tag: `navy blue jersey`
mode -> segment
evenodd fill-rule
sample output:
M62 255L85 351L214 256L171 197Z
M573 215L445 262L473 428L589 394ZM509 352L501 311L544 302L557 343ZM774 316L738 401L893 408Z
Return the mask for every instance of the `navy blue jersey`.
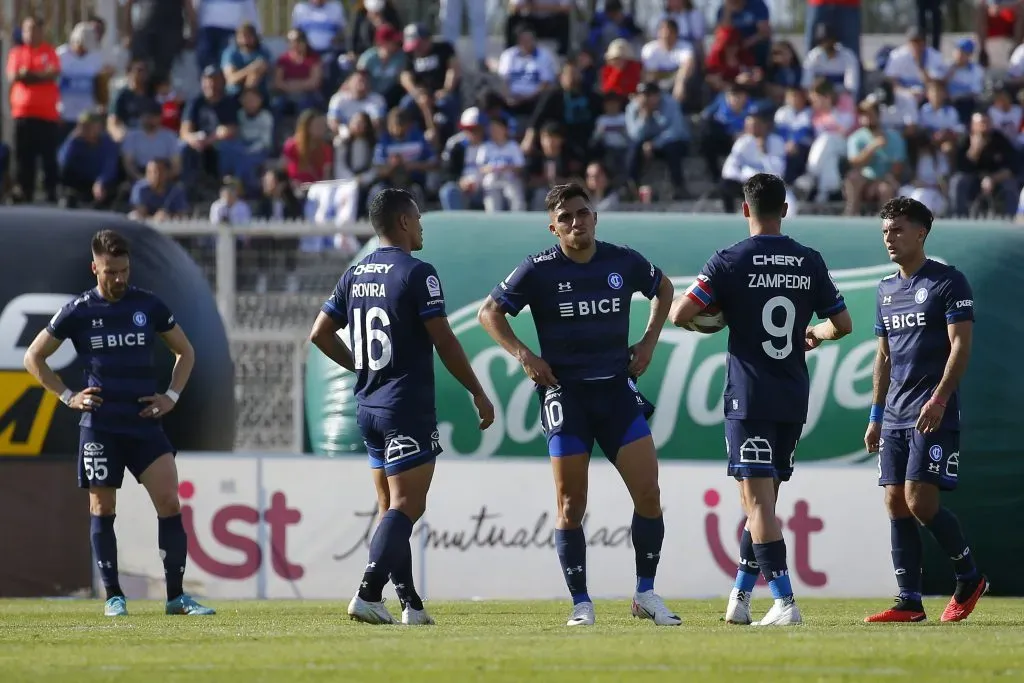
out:
M505 312L515 316L528 305L535 323L540 346L540 356L548 363L558 380L577 380L607 378L626 374L630 359L629 324L630 301L634 292L640 292L650 300L657 294L663 272L634 250L599 241L593 258L588 263L577 263L568 258L558 245L525 259L492 291L491 296Z
M141 397L160 393L164 388L157 385L157 375L153 352L158 335L170 331L176 324L173 315L164 303L152 293L135 287L128 287L124 296L118 301L107 301L94 288L61 308L52 318L45 329L58 340L71 340L78 354L85 359L85 386L101 388L102 405L92 412L82 412L79 425L99 431L129 434L147 433L159 425L157 420L138 416L144 406L138 402Z
M687 291L687 296L704 306L718 303L729 326L727 373L724 408L726 418L798 423L806 422L809 394L809 379L804 350L805 331L814 314L823 319L844 311L846 305L819 253L786 236L764 235L748 238L714 254L703 268L698 278Z
M883 420L885 429L901 429L915 426L923 406L937 387L943 375L950 351L948 324L974 320L973 294L965 276L953 267L928 260L916 273L906 280L896 273L881 280L877 292L875 334L887 338L891 357L890 383ZM958 391L949 396L940 429L959 430L960 408Z
M395 247L378 248L348 270L340 279L332 294L323 305L322 311L348 330L357 376L354 390L357 402L363 408L379 413L410 411L428 418L435 415L434 357L432 343L424 324L427 319L446 316L444 294L434 267Z

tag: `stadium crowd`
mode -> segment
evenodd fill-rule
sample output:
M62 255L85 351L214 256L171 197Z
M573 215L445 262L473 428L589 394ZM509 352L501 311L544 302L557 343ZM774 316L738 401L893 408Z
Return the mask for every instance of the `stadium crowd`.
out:
M350 12L337 0L305 0L295 5L284 49L274 49L260 31L256 0L133 3L129 55L122 59L100 49L106 26L96 17L76 25L60 48L46 44L39 21L26 16L15 31L7 67L15 142L12 201L33 202L41 167L46 202L120 210L151 219L201 214L219 222L310 217L341 221L361 217L374 193L388 186L410 187L423 202L447 209L537 210L547 187L576 177L587 185L602 210L630 201L717 200L726 212L736 211L741 183L759 170L784 176L805 213L842 201L845 213L855 216L898 194L914 196L942 216L1016 215L1024 172L1024 122L1017 96L1024 84L1024 44L1014 50L1006 74L988 74L986 45L964 37L951 55L938 52L918 26L908 30L904 41L875 55L876 71L862 69L858 35L840 13L818 13L805 52L774 36L764 0L723 0L715 15L707 15L690 0L665 0L663 13L639 27L619 0L607 0L586 27L573 27L571 0L509 0L505 51L488 60L485 3L451 1L438 38L430 26L406 22L389 0L360 0ZM982 1L979 15L992 26L978 33L1024 38L1022 3ZM201 80L200 92L185 102L170 74L186 45L190 35ZM468 11L474 61L456 56L463 4ZM713 186L692 191L684 165L698 158ZM661 172L670 182L650 182Z

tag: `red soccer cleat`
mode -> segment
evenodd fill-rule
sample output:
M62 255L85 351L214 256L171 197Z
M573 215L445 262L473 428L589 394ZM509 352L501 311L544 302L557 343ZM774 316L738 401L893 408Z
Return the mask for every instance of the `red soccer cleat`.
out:
M986 576L982 575L981 576L977 586L964 603L958 602L955 595L950 600L941 616L940 621L945 622L952 622L961 621L967 618L974 610L977 603L983 595L988 592L990 585Z
M865 622L870 623L902 623L921 622L926 620L926 615L920 603L911 603L897 599L896 604L891 608L865 618Z

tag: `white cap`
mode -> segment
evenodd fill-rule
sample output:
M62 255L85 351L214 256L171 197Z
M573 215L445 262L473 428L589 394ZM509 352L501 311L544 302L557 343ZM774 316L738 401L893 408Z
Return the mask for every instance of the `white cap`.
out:
M480 124L481 114L479 108L475 107L470 107L463 112L460 118L459 125L463 128L479 126Z
M379 12L383 11L385 4L385 0L365 0L364 5L365 9L369 12Z

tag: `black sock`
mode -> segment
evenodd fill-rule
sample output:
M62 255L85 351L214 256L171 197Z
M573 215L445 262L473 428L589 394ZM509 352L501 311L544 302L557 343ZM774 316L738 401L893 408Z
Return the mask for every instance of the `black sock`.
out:
M635 552L635 561L637 581L636 592L645 592L654 588L654 583L664 538L665 528L663 516L660 515L656 518L645 518L634 512L631 526L632 540Z
M754 553L763 575L768 583L774 599L784 599L794 597L788 572L785 540L779 540L771 543L754 543Z
M117 543L114 528L115 515L107 516L92 516L90 521L91 543L93 552L106 593L106 599L124 595L119 583L118 569Z
M754 554L754 546L750 532L745 527L740 542L740 558L734 587L741 591L749 593L753 591L756 586L757 580L760 574L760 567Z
M955 574L958 581L970 581L977 577L978 573L968 545L962 533L958 520L954 514L944 507L940 507L934 517L926 525L940 546L953 561Z
M163 562L166 586L167 600L171 601L183 595L183 579L187 556L187 536L183 526L181 513L169 517L158 519L158 543Z
M911 517L891 519L891 553L893 566L900 592L899 596L901 600L917 603L921 603L922 563L923 546L916 518Z
M423 610L423 603L415 588L413 573L413 561L411 549L411 544L407 543L404 548L400 548L401 554L396 558L395 565L391 568L390 579L394 585L397 596L403 608L407 605L413 609L418 610Z
M411 554L408 548L413 526L411 519L399 510L391 509L386 512L377 527L370 544L368 563L358 593L360 598L369 602L381 602L383 587L387 582L391 568L395 567L403 554L403 547Z
M592 602L587 592L586 571L586 539L582 528L564 530L560 529L555 530L556 551L563 570L567 586L574 603Z

